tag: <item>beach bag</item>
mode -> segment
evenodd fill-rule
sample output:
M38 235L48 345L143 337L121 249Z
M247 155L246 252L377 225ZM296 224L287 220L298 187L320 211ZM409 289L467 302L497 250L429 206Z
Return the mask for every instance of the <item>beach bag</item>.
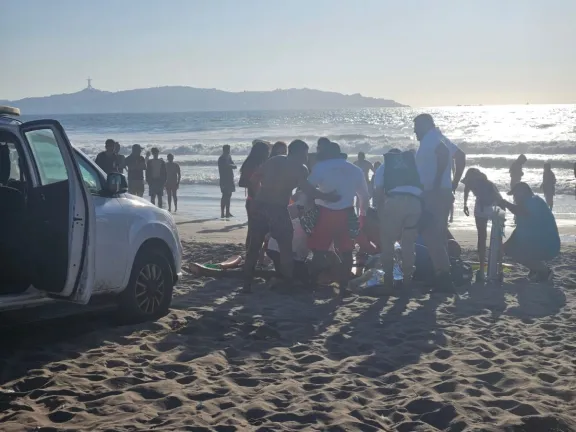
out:
M422 189L422 185L420 181L420 177L417 168L414 154L411 150L397 153L389 152L384 155L384 189L386 193L398 187L405 186L410 186Z

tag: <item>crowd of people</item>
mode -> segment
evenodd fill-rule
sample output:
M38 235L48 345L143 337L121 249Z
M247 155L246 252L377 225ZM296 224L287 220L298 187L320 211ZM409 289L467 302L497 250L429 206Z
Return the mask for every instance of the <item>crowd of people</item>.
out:
M545 164L541 189L545 197L545 202L522 180L526 156L520 155L510 166L510 192L512 202L503 199L496 185L479 169L472 167L465 174L466 154L439 130L430 114L420 114L414 120L414 131L419 144L417 151L392 149L385 154L383 162L370 163L362 151L352 164L338 144L324 137L318 140L315 153L300 139L290 143L255 140L248 156L240 168L239 186L245 188L248 223L245 266L246 290L250 289L256 265L267 255L274 263L277 272L285 284L316 283L329 273L344 291L352 275L353 253L358 246L357 263L362 256L378 254L385 274L384 289L400 282L393 279L393 271L396 241L401 244L403 284L410 284L418 265L418 251L426 250L426 262L431 267L429 281L439 291L453 291L450 256L460 247L447 228L453 213L454 194L460 182L464 185L464 215L469 216L468 202L470 191L476 198L473 213L477 227L479 266L475 281L485 282L488 221L492 219L495 208L511 212L516 223L515 230L503 246L504 253L529 269L529 278L538 281L549 280L553 273L544 263L559 254L560 240L552 211L556 179L549 163ZM108 138L104 151L98 154L96 162L104 172L127 172L129 193L142 197L147 183L151 202L163 208L164 190L168 198L168 211L179 208L177 193L181 180L180 167L172 154L167 154L167 163L160 156L159 148L153 148L143 156L143 147L133 144L131 154L125 157L120 154L120 143ZM238 168L232 160L230 145L224 145L218 163L221 194L221 218L231 218L231 198L236 189L234 172Z
M294 140L288 145L282 142L272 144L256 139L249 155L240 169L239 186L247 189L246 207L248 219L247 250L245 266L245 289L250 290L256 265L265 251L273 260L283 282L292 287L304 281L315 283L328 269L344 291L352 275L353 252L358 245L361 251L379 254L384 273L384 290L398 283L393 277L395 243L400 241L402 252L403 285L412 283L417 247L425 247L433 269L429 282L439 291L450 291L454 289L451 276L450 245L457 244L447 228L454 199L454 193L461 180L465 187L464 214L470 215L467 204L470 191L477 197L474 212L478 232L478 247L480 267L476 275L477 282L484 282L485 276L487 225L496 207L510 211L516 219L516 228L503 247L503 252L513 260L527 267L531 281L544 281L550 279L552 273L545 263L559 253L560 241L550 202L546 203L521 181L525 157L521 156L510 169L512 202L503 199L497 187L478 169L470 167L463 178L466 164L466 155L437 128L430 114L421 114L414 119L414 131L420 144L416 151L391 150L384 155L384 162L374 167L361 152L352 164L337 144L324 137L318 140L316 152L310 152L308 144L301 140ZM553 191L554 177L547 165L542 188L546 195ZM235 185L221 181L223 196ZM303 269L303 262L311 251L313 257ZM226 159L226 167L231 170L235 168L230 159Z
M145 183L147 183L151 202L163 209L163 199L165 190L168 202L168 210L172 212L172 204L174 204L174 211L178 210L178 200L177 193L181 179L181 172L179 164L174 161L174 154L167 153L167 163L159 156L160 152L158 148L154 147L142 157L143 147L138 144L133 144L131 153L126 157L120 154L121 144L109 138L105 143L105 150L97 155L95 162L106 174L115 172L123 174L127 171L128 192L142 198L145 190Z

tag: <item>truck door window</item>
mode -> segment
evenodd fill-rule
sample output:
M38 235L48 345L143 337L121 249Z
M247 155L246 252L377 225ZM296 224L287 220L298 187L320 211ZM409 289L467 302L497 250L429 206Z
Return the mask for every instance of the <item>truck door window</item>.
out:
M26 137L29 143L39 172L40 180L42 185L48 185L69 179L65 162L53 132L51 129L40 129L26 132Z

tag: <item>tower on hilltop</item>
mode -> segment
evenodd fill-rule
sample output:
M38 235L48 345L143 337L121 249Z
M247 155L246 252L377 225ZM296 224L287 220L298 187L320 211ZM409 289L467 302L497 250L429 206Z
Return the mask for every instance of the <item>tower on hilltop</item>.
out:
M86 90L94 90L94 89L91 83L92 81L92 80L89 76L87 79L87 85Z

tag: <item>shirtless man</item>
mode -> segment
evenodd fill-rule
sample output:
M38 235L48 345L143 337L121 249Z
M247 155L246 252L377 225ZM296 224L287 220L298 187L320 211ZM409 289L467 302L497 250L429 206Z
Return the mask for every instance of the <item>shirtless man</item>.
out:
M308 197L322 199L329 202L339 201L340 197L334 192L324 193L313 187L307 180L309 172L305 165L307 161L309 147L304 141L296 140L289 145L287 157L280 155L269 159L258 169L260 188L250 208L248 249L244 268L246 281L244 287L245 291L250 291L256 263L265 238L268 233L277 241L280 252L281 273L289 284L293 279L293 259L292 252L293 226L288 207L293 190L298 186Z

